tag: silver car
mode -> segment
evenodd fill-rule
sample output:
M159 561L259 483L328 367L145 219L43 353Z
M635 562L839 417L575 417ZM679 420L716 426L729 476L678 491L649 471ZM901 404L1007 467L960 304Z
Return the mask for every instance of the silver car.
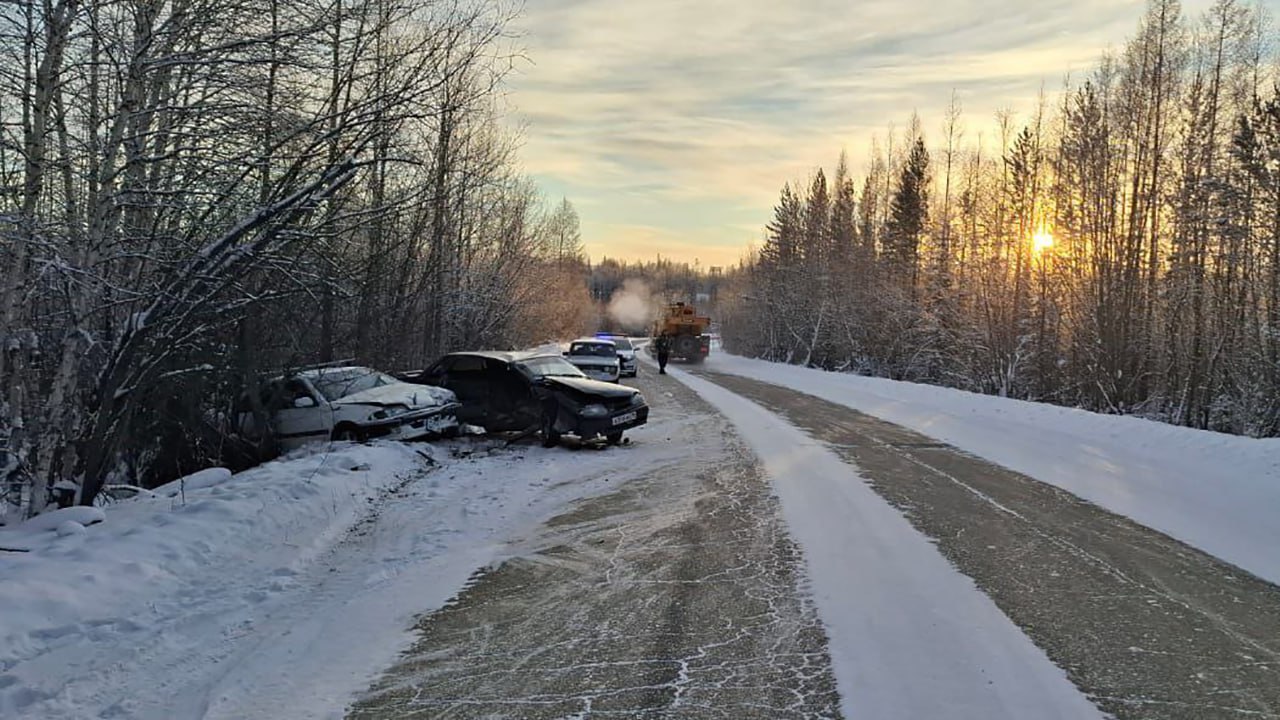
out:
M616 346L613 340L598 338L582 338L572 342L568 351L564 353L565 358L591 379L614 383L618 382L621 372L621 365Z
M367 367L324 367L273 378L261 386L261 405L266 412L269 428L261 428L246 399L242 399L239 421L241 435L251 438L260 437L269 431L286 451L315 440L362 440L383 435L405 440L448 434L458 427L456 412L460 406L454 393L446 389L409 384Z
M638 377L638 364L635 347L627 336L612 335L599 335L598 338L612 340L615 345L620 364L620 377Z

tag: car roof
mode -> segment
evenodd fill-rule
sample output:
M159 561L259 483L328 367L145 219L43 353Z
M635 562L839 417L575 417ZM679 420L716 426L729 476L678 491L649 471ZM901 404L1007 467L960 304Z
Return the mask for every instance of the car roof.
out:
M444 357L478 357L503 361L508 362L515 360L520 354L515 352L507 351L459 351L446 354Z
M313 367L290 372L269 374L264 376L266 382L274 382L296 378L315 379L327 374L335 374L351 372L381 372L365 366L324 366L322 367Z
M545 357L563 359L561 355L544 351L530 350L532 351L461 351L449 353L443 357L476 357L494 360L507 363L521 362L533 359Z
M612 339L596 337L582 337L572 341L571 344L583 343L616 345Z
M527 352L529 353L519 354L513 359L513 362L526 362L531 360L544 359L552 359L568 363L562 354L555 354L543 352Z
M333 374L351 372L378 372L371 368L360 366L339 366L337 367L328 367L312 368L293 373L292 376L297 377L315 378L327 374Z

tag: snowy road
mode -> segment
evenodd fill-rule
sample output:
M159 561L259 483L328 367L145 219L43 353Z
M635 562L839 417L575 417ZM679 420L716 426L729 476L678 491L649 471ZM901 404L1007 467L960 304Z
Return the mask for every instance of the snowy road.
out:
M700 371L700 376L787 419L848 463L923 534L931 538L948 561L971 578L1098 706L1120 718L1187 718L1280 717L1280 589L1191 547L1052 487L974 457L932 439L813 396L755 380Z
M349 718L794 717L1099 718L1280 718L1280 592L1276 587L1153 530L930 438L794 390L710 371L713 364L673 378L642 375L640 382L668 434L643 441L666 444L665 460L608 493L580 503L528 537L528 551L483 574L444 610L423 617L414 646L351 711ZM715 405L710 407L676 382L693 387Z
M446 609L423 619L417 644L350 713L352 719L429 718L551 718L594 717L819 718L840 716L822 630L810 604L799 590L801 564L757 463L729 430L726 420L673 381L641 376L640 382L653 407L652 424L662 435L637 433L637 442L666 448L666 458L608 494L584 501L548 522L534 542L535 550L482 575ZM608 451L615 465L631 465L639 446Z

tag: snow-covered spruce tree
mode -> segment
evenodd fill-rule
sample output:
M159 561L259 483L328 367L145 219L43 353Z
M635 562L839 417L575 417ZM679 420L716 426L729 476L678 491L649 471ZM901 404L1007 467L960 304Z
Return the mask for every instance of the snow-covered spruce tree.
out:
M890 216L885 230L883 257L890 277L914 300L918 289L920 250L928 219L930 183L929 154L923 137L917 136L912 142L910 154L898 173L898 179L890 205Z
M804 347L804 318L805 294L808 290L800 280L803 276L804 203L787 184L783 187L778 205L774 208L774 217L766 229L766 237L753 273L757 279L748 298L753 304L754 315L760 320L759 327L763 332L756 342L761 349L761 357L790 363Z

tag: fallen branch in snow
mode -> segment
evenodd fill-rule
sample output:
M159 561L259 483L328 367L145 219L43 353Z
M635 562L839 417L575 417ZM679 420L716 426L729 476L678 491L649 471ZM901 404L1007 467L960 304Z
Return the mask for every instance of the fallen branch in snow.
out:
M511 437L506 441L505 446L510 446L518 442L534 436L540 431L540 426L535 424Z

